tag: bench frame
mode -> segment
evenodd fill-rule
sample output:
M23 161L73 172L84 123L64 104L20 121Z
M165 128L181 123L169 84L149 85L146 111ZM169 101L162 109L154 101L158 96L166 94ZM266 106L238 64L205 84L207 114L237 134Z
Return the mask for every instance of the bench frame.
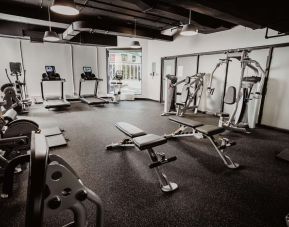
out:
M164 192L170 192L174 191L178 189L178 185L176 183L172 182L169 181L168 178L164 172L162 171L161 166L162 165L170 162L176 160L176 157L170 158L166 158L164 153L159 153L154 151L153 147L150 147L143 150L147 150L149 156L152 162L153 163L149 165L150 168L154 168L156 174L159 182L160 187L163 193ZM137 147L134 142L134 138L139 138L143 136L147 135L144 131L144 134L139 136L134 137L130 137L128 134L123 131L121 127L119 127L116 123L116 128L118 129L126 135L126 138L117 143L113 143L107 146L106 147L107 150L110 150L118 148L135 147L139 150L141 149Z
M117 148L124 148L131 147L135 147L135 145L132 139L133 138L125 138L120 141L115 143L113 143L111 144L106 146L106 149L109 150Z
M233 145L234 144L227 139L227 138L219 136L219 139L215 138L216 135L218 135L219 134L212 135L207 135L198 131L198 127L201 127L199 126L195 127L191 127L181 124L181 122L171 121L180 125L180 127L176 129L173 133L169 134L165 134L164 137L168 139L172 138L185 137L192 137L192 136L198 139L205 138L207 138L213 146L215 150L218 155L222 160L226 167L230 168L231 169L235 169L239 167L239 164L232 161L230 157L229 156L224 154L226 148ZM187 131L190 130L192 131ZM219 140L220 142L217 141Z

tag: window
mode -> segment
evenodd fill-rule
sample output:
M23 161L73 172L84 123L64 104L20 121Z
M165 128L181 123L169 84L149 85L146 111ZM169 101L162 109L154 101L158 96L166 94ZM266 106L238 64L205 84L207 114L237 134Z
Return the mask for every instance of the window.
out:
M114 78L116 73L120 71L123 73L123 79L122 81L123 85L122 89L122 93L133 93L139 96L142 92L141 88L142 74L142 50L140 49L134 50L136 49L108 49L107 61L108 63L107 77L107 81L108 93L113 93L113 87L111 86L111 82Z

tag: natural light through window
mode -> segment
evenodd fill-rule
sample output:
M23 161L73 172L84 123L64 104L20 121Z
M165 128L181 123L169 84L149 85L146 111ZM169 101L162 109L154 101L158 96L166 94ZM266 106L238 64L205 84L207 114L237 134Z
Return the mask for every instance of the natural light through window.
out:
M113 86L111 86L111 81L115 80L116 75L122 75L122 88L121 90L123 94L128 93L132 93L139 96L142 92L141 88L142 74L142 50L140 49L137 50L133 49L109 49L108 52L108 73L107 78L108 84L108 92L111 93L113 92Z

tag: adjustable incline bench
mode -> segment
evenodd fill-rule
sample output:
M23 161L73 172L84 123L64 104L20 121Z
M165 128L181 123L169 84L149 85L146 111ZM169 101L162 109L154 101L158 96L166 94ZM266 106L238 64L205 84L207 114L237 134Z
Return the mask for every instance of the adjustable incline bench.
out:
M203 123L189 119L188 119L181 117L176 116L168 118L171 121L177 123L181 126L172 133L164 136L164 137L168 139L170 138L185 137L189 137L193 136L197 138L208 138L214 147L217 153L224 163L228 168L234 169L239 167L239 164L232 161L229 156L225 155L224 152L226 148L235 144L235 143L229 141L227 138L219 137L220 143L215 137L215 136L225 131L225 129L217 126L211 125L204 125ZM188 131L188 129L189 129L194 131Z
M160 166L167 163L174 161L177 159L175 156L168 158L166 158L164 153L156 153L153 148L166 143L167 139L158 135L150 134L145 133L144 131L128 123L124 122L119 122L114 125L129 138L124 138L121 142L112 144L107 146L106 149L110 150L114 148L127 147L131 146L132 147L136 147L140 150L147 150L152 162L149 166L149 168L154 168L158 178L162 192L171 192L177 189L178 185L168 180L166 175L161 171Z

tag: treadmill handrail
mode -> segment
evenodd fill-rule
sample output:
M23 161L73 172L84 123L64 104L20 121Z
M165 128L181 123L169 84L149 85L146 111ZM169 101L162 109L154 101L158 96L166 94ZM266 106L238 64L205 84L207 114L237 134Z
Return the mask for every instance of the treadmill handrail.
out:
M49 82L54 81L52 82L59 81L66 82L66 79L62 78L58 79L42 79L42 82Z
M66 80L64 79L60 79L62 80L43 80L40 82L41 86L41 91L42 99L45 100L47 99L45 98L44 93L43 82L50 82L52 81L57 82L57 81L61 82L61 94L60 99L63 100L64 100L64 83Z
M81 94L82 87L82 83L84 82L95 81L94 94L91 94L92 95L96 98L98 98L97 95L98 85L99 81L103 81L103 79L96 78L92 80L86 80L82 78L81 77L79 84L79 97L83 97ZM90 95L90 94L86 94L89 95Z

